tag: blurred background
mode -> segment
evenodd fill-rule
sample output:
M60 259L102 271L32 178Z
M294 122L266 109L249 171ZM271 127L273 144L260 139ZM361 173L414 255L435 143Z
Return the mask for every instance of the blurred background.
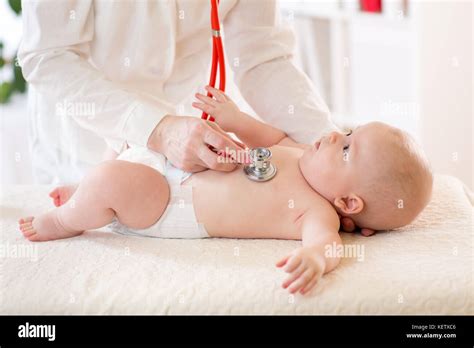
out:
M473 1L369 0L278 0L282 24L293 28L298 39L294 61L311 79L330 108L334 122L344 129L376 119L406 130L422 144L436 173L455 175L473 190L473 56L473 32L472 21L474 10ZM15 64L15 56L21 37L21 12L17 0L0 0L0 128L0 184L34 184L27 134L26 94ZM234 85L230 83L227 92L245 112L255 114L240 96Z

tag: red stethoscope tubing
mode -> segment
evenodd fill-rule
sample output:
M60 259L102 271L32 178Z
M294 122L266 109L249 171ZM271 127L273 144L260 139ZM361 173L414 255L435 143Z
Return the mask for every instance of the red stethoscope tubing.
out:
M219 0L211 0L211 23L212 35L213 47L212 56L211 71L209 83L210 86L215 87L217 71L218 66L219 68L219 90L225 92L226 77L225 66L224 53L222 41L220 33L220 25L219 21L218 8ZM204 112L203 111L201 118L210 121L214 121L213 117ZM206 95L212 99L212 95L209 91Z

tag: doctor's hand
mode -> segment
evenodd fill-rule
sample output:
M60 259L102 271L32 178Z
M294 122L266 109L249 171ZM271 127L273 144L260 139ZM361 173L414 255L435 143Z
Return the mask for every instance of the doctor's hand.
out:
M245 154L245 145L239 142L234 140L227 134L216 124L196 117L184 116L166 115L159 123L150 136L147 145L152 150L163 154L176 167L189 172L196 172L204 170L208 168L220 171L230 171L234 170L237 164L235 158L245 158L245 155L240 156L240 150ZM217 152L212 151L209 147L210 144ZM222 155L220 159L218 153ZM224 162L223 157L227 157Z
M196 102L192 103L192 106L206 113L214 118L216 122L224 131L236 133L236 129L243 117L237 105L222 91L207 85L206 89L215 99L196 92L195 96L201 103Z
M340 221L341 230L344 232L356 232L360 230L360 232L363 236L368 237L376 233L374 230L366 228L358 228L350 217L343 217L339 215Z

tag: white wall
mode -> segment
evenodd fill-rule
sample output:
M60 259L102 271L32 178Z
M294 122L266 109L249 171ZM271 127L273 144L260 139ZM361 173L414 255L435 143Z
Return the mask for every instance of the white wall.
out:
M33 183L31 161L28 146L28 136L26 104L26 94L15 94L11 99L8 104L4 105L0 104L0 189L11 184L29 184ZM22 32L22 24L21 17L16 15L9 6L7 1L0 0L0 39L4 44L4 55L8 60L14 57L20 41ZM9 67L0 70L0 81L10 81L13 77L12 69Z
M408 131L423 145L435 172L456 176L474 190L473 177L473 84L472 65L473 33L472 22L474 5L472 0L410 0L408 11L402 15L384 14L378 15L340 10L336 7L328 10L323 0L305 1L287 1L285 12L294 11L295 17L294 26L298 35L318 45L327 38L308 26L297 25L310 20L331 23L329 33L331 46L348 45L347 49L331 50L330 59L322 59L317 49L311 49L310 45L303 45L302 54L308 56L307 62L319 65L319 71L331 70L329 88L322 75L309 73L317 70L302 64L302 68L309 74L325 97L333 112L333 119L340 125L352 125L378 120L388 123ZM346 79L338 80L342 75L348 75Z
M0 189L12 184L32 184L33 182L31 158L28 143L28 124L26 108L26 94L15 94L7 105L0 104Z
M371 18L362 16L351 21L349 29L350 75L350 107L351 117L358 125L374 121L381 121L407 131L417 139L419 138L418 112L415 87L416 75L415 52L413 28L411 18L389 19L385 16Z
M473 13L473 5L471 1L417 1L414 8L417 28L419 81L418 88L420 108L420 127L422 143L436 172L457 176L473 190L473 143L472 138L474 133L473 124L473 73L472 69L473 29L472 25Z

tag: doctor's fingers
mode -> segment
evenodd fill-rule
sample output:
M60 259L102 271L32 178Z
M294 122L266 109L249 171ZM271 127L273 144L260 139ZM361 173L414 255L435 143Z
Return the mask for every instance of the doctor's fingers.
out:
M225 157L218 155L209 149L207 144L201 144L198 153L199 158L205 163L206 167L213 170L222 171L233 171L237 165L233 162L229 162Z
M193 173L202 171L207 169L207 167L201 160L197 158L195 161L183 160L184 159L177 157L171 156L167 158L171 163L174 166L184 171Z
M227 133L222 130L217 123L209 121L207 121L208 124L218 132L224 136L232 142L238 146L236 154L236 158L233 159L238 163L243 164L247 164L252 163L252 161L250 157L250 152L245 144L235 139L234 139Z
M207 169L206 164L202 161L201 161L196 152L197 146L195 144L191 151L185 151L183 146L180 142L171 140L168 146L167 159L176 167L185 171L190 172L198 172Z
M217 124L209 122L207 128L204 132L203 139L205 143L213 146L214 148L222 153L226 153L232 156L232 157L235 162L236 157L239 152L244 151L239 145L235 143L233 139L218 126Z
M229 134L221 129L217 123L211 121L207 121L210 126L223 135L231 141L240 147L241 147L241 150L246 150L247 146L243 143L237 140L232 138ZM245 159L245 153L240 154L244 156Z
M184 160L180 158L175 161L174 161L170 158L167 159L176 167L187 172L195 173L198 172L203 171L207 169L207 167L204 162L203 162L196 156L197 157L193 160Z

